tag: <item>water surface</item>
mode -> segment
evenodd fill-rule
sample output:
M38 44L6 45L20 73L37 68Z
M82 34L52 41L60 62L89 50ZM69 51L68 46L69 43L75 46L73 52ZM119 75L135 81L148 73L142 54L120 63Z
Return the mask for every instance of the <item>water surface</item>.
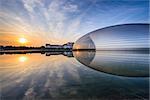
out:
M0 55L0 72L1 86L0 84L1 90L1 100L16 100L27 99L31 100L34 99L38 100L38 99L42 100L49 99L72 99L70 98L79 99L101 99L110 100L127 99L131 100L136 99L148 99L149 93L149 74L147 73L149 68L148 63L148 53L129 53L123 52L119 53L113 52L106 52L98 51L93 53L84 54L80 52L74 52L74 57L72 57L70 53L50 53L42 54L38 53L24 54L6 54ZM103 70L101 69L97 69L100 65L103 66ZM125 69L125 72L122 70ZM141 72L138 71L141 70Z

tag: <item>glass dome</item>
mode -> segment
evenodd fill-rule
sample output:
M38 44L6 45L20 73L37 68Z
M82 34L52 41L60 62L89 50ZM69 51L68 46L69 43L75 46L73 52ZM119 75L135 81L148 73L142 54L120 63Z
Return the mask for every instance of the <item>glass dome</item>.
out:
M78 39L75 43L73 47L74 50L84 50L88 49L105 50L117 50L124 49L122 50L131 49L142 49L149 48L148 42L149 28L149 24L122 24L124 25L120 25L112 26L100 29L97 30L89 33Z

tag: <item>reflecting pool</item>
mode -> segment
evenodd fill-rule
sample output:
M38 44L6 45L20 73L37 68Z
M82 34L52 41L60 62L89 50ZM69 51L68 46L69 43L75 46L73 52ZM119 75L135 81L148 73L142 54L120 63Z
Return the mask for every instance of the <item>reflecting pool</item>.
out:
M131 77L148 77L149 75L149 58L148 51L134 51L130 50L122 51L124 50L120 50L116 51L79 51L75 51L74 54L75 58L80 62L85 65L98 71L107 73L111 74L124 76Z
M60 100L65 99L63 100L72 99L93 100L98 99L113 100L126 99L130 100L137 99L148 99L149 93L149 75L148 68L149 70L148 57L148 52L114 51L75 51L73 52L55 52L39 53L17 54L4 54L0 55L0 73L1 85L0 83L1 91L1 100L39 100L56 99Z

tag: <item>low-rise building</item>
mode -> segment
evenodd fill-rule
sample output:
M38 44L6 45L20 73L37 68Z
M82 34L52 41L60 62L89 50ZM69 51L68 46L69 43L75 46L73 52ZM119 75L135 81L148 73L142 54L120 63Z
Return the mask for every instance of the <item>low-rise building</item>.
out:
M63 49L63 46L61 45L56 45L46 44L45 48L49 48L56 49Z
M0 46L0 50L3 50L5 48L2 46Z
M63 45L56 45L46 44L45 47L47 49L72 49L73 47L74 42L73 44L73 42L69 42Z
M74 42L73 44L73 42L69 42L63 45L64 50L65 49L72 49L73 47Z

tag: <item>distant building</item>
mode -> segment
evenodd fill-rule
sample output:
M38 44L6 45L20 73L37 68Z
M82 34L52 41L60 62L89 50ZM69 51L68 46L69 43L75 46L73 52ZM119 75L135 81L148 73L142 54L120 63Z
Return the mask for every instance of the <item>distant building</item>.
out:
M56 45L46 44L45 47L47 49L72 49L73 47L74 42L73 44L73 42L69 42L63 45Z
M50 44L46 44L45 47L46 48L50 48L52 46Z
M72 49L73 47L74 42L73 44L73 42L69 42L63 45L64 50L65 49Z
M0 50L3 50L5 48L2 46L0 46Z
M46 48L59 49L63 49L63 46L61 45L56 45L46 44L45 47Z

